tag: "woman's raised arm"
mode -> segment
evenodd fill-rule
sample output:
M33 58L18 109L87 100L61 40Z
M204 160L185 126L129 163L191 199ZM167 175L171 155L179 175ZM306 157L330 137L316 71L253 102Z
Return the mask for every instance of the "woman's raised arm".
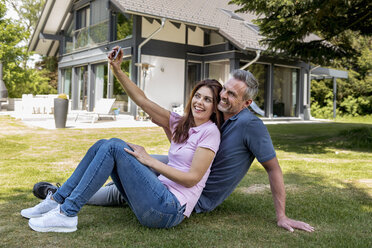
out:
M142 90L133 82L129 78L126 74L122 71L120 66L123 60L123 51L120 49L117 58L113 60L113 55L111 52L108 57L110 62L111 68L116 77L130 98L150 116L154 122L160 126L167 128L169 127L170 112L154 102L148 99ZM117 46L113 49L115 50L119 49Z

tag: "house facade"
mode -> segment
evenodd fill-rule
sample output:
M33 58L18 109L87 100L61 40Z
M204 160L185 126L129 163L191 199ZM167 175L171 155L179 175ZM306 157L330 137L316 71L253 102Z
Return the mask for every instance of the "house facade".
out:
M71 100L73 110L93 110L96 102L102 98L116 98L115 107L120 107L120 112L137 116L140 112L114 77L108 66L107 56L114 46L120 46L124 50L125 60L122 66L131 79L141 87L149 98L170 110L183 105L196 82L206 78L214 78L222 83L227 80L231 71L235 69L245 68L253 73L259 82L259 93L255 101L266 119L285 118L303 119L306 108L310 103L310 65L294 59L283 59L260 54L266 48L259 44L260 37L258 28L251 22L256 16L248 13L240 14L233 13L239 7L228 4L228 0L159 0L155 1L133 0L47 0L36 28L29 45L29 50L44 55L58 57L58 92L67 94Z

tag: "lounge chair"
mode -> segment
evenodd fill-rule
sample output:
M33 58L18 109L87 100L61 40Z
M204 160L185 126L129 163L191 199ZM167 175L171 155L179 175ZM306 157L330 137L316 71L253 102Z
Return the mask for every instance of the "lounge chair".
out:
M254 112L262 116L266 115L265 114L264 110L262 110L253 100L251 104L250 105L250 106Z
M114 98L102 98L96 102L94 110L91 112L87 111L81 112L77 112L76 119L75 117L75 122L76 122L79 116L87 116L92 117L91 123L93 123L98 120L101 116L107 116L113 118L113 120L116 120L116 116L112 113L111 112L112 107L116 99Z

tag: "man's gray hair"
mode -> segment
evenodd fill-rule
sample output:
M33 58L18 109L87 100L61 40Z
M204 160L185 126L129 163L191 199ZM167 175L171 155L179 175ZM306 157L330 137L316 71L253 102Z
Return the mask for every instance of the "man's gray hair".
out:
M234 78L237 80L244 82L247 86L247 88L245 93L243 97L244 100L250 100L250 99L254 100L258 92L258 88L259 86L258 82L251 72L243 70L238 69L236 70L235 70L231 73L233 78Z

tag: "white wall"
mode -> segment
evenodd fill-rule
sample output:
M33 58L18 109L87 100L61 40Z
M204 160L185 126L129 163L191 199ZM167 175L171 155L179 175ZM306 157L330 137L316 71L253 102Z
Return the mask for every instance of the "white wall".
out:
M153 39L166 41L178 43L185 44L185 25L183 24L182 23L179 29L172 24L168 21L166 21L166 22L163 29L153 37ZM158 22L154 20L152 24L149 22L144 18L142 18L142 37L146 38L149 36L161 26Z
M197 27L194 32L193 30L189 28L188 31L188 44L198 46L203 46L204 44L204 31L201 29Z
M155 66L150 68L147 76L145 80L145 92L148 98L157 103L166 109L171 110L172 104L183 104L184 96L184 85L185 65L185 61L181 59L176 59L156 56L142 55L142 63L148 63ZM143 73L141 81L143 86L144 81Z

